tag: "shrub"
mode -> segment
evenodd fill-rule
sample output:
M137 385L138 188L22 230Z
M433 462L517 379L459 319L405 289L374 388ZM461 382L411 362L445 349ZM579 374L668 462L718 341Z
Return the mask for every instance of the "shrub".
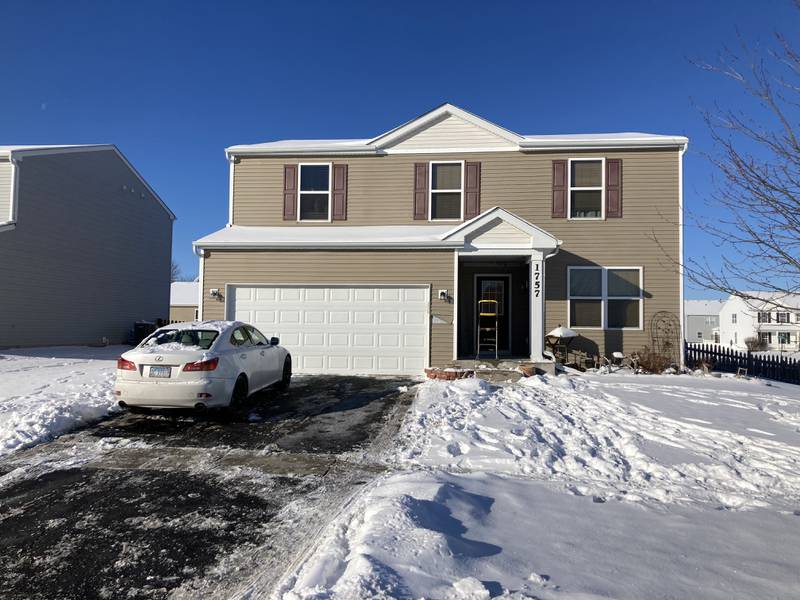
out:
M754 352L763 351L767 349L767 344L762 340L758 337L751 337L745 338L744 342L749 352Z
M638 364L640 368L649 373L661 373L672 365L673 361L671 356L656 351L645 345L638 353Z

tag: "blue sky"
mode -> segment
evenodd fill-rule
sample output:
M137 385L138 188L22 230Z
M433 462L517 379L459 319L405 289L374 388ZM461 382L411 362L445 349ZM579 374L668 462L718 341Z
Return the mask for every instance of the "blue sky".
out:
M0 63L0 144L73 143L116 143L179 217L174 229L174 257L188 275L197 272L191 241L227 223L227 166L222 149L227 145L303 137L371 137L447 100L521 134L632 131L688 135L692 139L686 159L686 207L713 216L705 204L710 192L710 170L701 153L712 148L696 106L746 106L733 84L696 68L689 59L713 60L725 44L734 44L737 28L750 43L770 43L774 30L797 31L799 13L788 0L709 2L377 2L217 3L195 2L7 2L1 27L5 58ZM715 260L721 251L691 227L686 232L686 255ZM687 297L706 297L708 292L687 289Z

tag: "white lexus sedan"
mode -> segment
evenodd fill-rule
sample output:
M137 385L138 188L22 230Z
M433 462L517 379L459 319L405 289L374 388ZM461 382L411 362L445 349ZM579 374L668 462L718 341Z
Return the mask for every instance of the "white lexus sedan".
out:
M287 388L292 374L291 356L286 349L280 346L278 338L268 339L254 327L238 321L205 321L172 324L159 329L144 340L140 345L125 353L118 359L114 391L121 407L171 408L194 408L200 410L207 408L235 406L245 401L250 394L274 384Z

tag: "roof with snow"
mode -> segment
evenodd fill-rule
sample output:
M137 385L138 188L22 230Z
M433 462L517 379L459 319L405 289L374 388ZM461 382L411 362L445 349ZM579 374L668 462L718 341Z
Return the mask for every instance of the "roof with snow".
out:
M706 300L686 300L684 304L684 311L686 315L719 315L719 314L726 300L708 299Z
M634 132L540 135L523 135L513 132L449 103L446 103L374 138L343 139L283 140L253 144L235 145L225 149L228 156L274 154L278 155L345 154L376 154L391 153L394 145L427 129L449 117L454 117L473 126L478 130L493 135L497 140L507 143L506 149L524 151L595 148L667 147L681 147L688 144L688 138L681 136Z
M194 242L195 249L306 248L464 248L470 236L474 236L501 223L507 223L531 238L523 248L532 249L553 249L561 245L561 241L542 229L500 207L494 207L465 222L455 225L428 225L342 226L281 227L229 226L212 233Z
M756 298L790 308L800 308L800 294L789 294L781 292L767 291L759 291L745 291L741 293L748 297L752 298L753 300L742 299L747 303L753 305L757 304ZM735 296L731 296L732 300Z
M199 282L193 281L188 282L172 282L170 290L170 305L175 306L197 306L199 295Z

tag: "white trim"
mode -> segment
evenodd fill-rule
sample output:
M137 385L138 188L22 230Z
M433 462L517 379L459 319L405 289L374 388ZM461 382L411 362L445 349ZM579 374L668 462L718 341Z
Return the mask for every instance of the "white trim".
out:
M571 329L581 330L604 331L644 331L644 288L645 290L643 266L636 266L567 265L566 297L567 325ZM608 315L608 300L639 300L639 327L607 327ZM639 270L639 296L617 296L609 297L607 288L608 280L608 273L612 270ZM582 270L597 269L601 270L601 296L580 296L573 298L571 294L571 270ZM601 327L576 326L571 323L570 300L600 300Z
M679 194L678 198L679 212L679 265L678 269L679 281L680 314L679 318L680 326L680 355L679 362L682 367L685 363L685 356L686 328L685 317L684 262L684 208L683 185L683 157L686 151L688 144L688 138L679 152L678 176Z
M507 337L508 347L501 350L499 346L499 330L498 333L498 355L502 352L512 354L512 334L513 330L512 311L512 298L511 291L513 287L513 279L511 273L493 273L487 274L475 273L473 276L473 299L475 303L475 310L473 310L473 334L477 336L477 309L478 291L477 280L479 277L500 279L503 278L508 280L508 285L504 281L503 297L508 299L508 326ZM477 349L477 338L475 338L475 344Z
M198 303L197 307L200 318L204 317L203 316L203 310L204 288L204 253L201 253L199 257L199 284Z
M312 163L298 163L297 176L297 223L319 223L332 221L332 162L316 162ZM327 192L317 191L309 191L303 192L301 189L301 174L303 166L327 166L329 175L328 180L328 188ZM328 215L327 219L301 219L301 197L303 194L320 195L326 194L328 199Z
M550 239L546 247L550 248L559 246L562 242L551 234L545 230L500 207L492 207L474 218L463 223L442 235L441 239L445 241L452 238L463 240L466 236L482 227L497 217L526 233L532 237L539 235Z
M418 149L388 148L382 151L382 154L389 155L393 154L400 155L408 155L413 154L417 155L432 154L455 154L480 153L503 152L511 152L518 153L520 149L516 146L510 146L506 147L493 147L447 148L443 147Z
M229 196L229 213L228 226L232 226L234 221L234 211L233 207L234 191L234 170L235 166L233 160L229 160L229 184L228 188Z
M579 221L601 221L606 219L605 206L606 170L606 161L605 157L578 157L578 158L568 158L568 167L567 206L567 219ZM601 161L601 184L598 188L601 192L601 217L572 217L571 213L572 209L571 205L572 191L597 191L598 186L582 187L572 187L572 162L594 162Z
M454 283L453 300L453 361L458 360L458 318L459 310L458 299L459 277L459 253L456 249L454 253L454 275L453 279Z
M449 103L445 103L428 112L421 115L393 129L367 141L367 145L374 145L379 149L386 147L412 136L419 131L449 116L454 116L512 143L517 144L524 139L521 135L508 130Z
M429 161L428 194L428 222L459 222L464 220L464 210L465 160L437 160L435 161ZM460 193L460 215L458 219L449 218L445 219L441 218L434 219L432 215L432 201L434 193ZM433 190L433 166L441 164L459 164L461 168L460 175L460 189L441 189Z

